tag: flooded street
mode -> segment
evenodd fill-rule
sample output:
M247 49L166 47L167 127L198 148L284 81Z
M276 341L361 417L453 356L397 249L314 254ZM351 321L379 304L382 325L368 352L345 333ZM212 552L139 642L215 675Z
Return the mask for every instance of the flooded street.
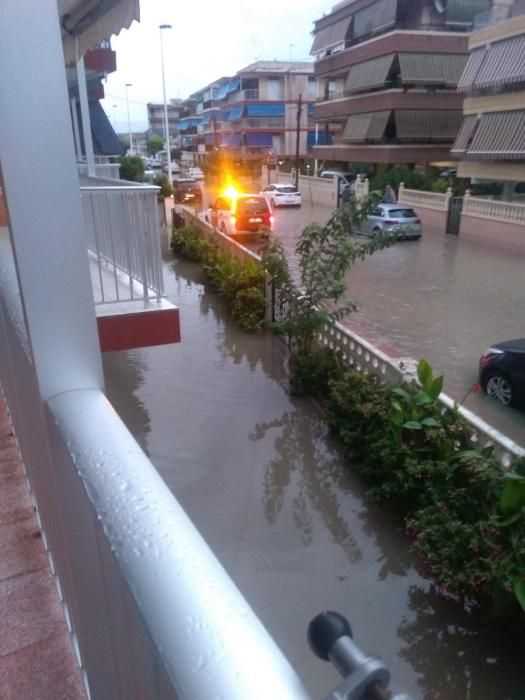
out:
M307 400L292 400L287 393L285 359L279 341L269 335L241 334L226 313L221 300L204 289L197 265L166 259L165 279L168 298L181 308L182 343L103 356L108 397L303 680L315 698L322 698L340 681L333 667L315 658L307 646L306 631L309 620L323 609L334 609L349 617L356 640L366 651L383 659L393 674L393 688L427 700L522 700L525 696L521 645L507 636L504 629L486 628L481 622L464 614L456 604L436 597L430 584L417 573L402 526L383 508L366 505L361 484L345 466L314 405ZM362 269L362 280L373 274Z

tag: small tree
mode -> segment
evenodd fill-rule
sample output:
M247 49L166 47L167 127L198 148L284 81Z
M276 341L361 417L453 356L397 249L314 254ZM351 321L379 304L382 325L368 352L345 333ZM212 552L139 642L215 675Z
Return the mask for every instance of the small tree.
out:
M278 292L280 301L288 310L286 319L273 323L274 331L290 338L292 355L301 356L312 354L315 337L325 323L337 321L356 309L356 303L344 299L347 289L345 278L348 271L355 262L389 245L396 237L379 236L365 243L355 241L351 236L353 225L360 223L378 202L379 196L374 192L368 199L358 202L354 200L335 212L325 226L312 224L305 228L296 246L295 253L298 259L299 279L294 280L282 248L278 242L272 243L263 257L263 263Z
M171 185L170 180L166 174L162 173L154 177L154 185L159 186L160 190L158 193L157 197L159 201L163 201L174 193Z
M148 155L153 156L164 148L164 139L160 136L153 134L148 137L147 146Z
M129 181L144 182L144 162L139 156L123 156L120 160L120 178Z

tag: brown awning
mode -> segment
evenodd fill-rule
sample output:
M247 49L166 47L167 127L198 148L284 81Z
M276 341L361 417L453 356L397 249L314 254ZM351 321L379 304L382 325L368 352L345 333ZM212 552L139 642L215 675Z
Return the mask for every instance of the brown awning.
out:
M525 83L525 34L503 40L490 45L486 52L486 57L475 78L473 88L482 89L501 85Z
M469 91L472 87L476 79L478 73L487 55L487 48L485 47L474 49L471 53L462 75L458 83L458 91Z
M455 110L395 110L395 117L397 139L410 141L417 140L446 141L453 141L457 134L461 124L463 115L461 111Z
M313 44L310 53L311 55L315 54L344 42L352 21L353 17L351 16L340 20L321 29L315 34Z
M342 142L354 142L352 143L362 142L381 141L384 135L385 130L391 111L387 110L377 112L356 114L349 116L342 137Z
M355 13L354 18L354 28L353 33L355 39L367 35L372 34L391 26L395 23L397 11L397 0L378 0L371 5Z
M415 85L445 85L451 87L456 87L468 60L468 55L464 54L403 53L399 53L399 60L402 84Z
M384 86L391 68L394 58L394 54L383 56L371 60L356 64L352 66L346 80L345 88L348 93L352 93Z
M525 110L517 110L482 114L478 128L466 155L468 159L475 160L479 159L502 160L525 160Z
M468 149L468 145L473 135L477 125L478 119L476 115L470 115L465 117L462 124L453 146L450 152L460 154L465 153Z

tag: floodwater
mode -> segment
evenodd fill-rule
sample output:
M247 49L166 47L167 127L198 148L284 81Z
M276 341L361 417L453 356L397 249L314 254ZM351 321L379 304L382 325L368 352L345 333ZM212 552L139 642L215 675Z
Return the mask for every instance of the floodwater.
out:
M478 381L477 371L480 356L491 344L525 336L525 256L445 234L435 228L425 227L421 241L402 241L355 264L347 275L348 297L358 304L359 309L342 322L395 357L427 358L437 372L445 376L445 390L457 401L462 403L519 444L525 446L525 413L498 404L482 395L468 392ZM310 222L326 223L331 213L329 208L306 204L299 210L280 210L276 212L275 230L295 268L294 249L302 229ZM367 241L362 237L355 237L359 241Z
M382 658L393 673L393 688L427 700L522 700L525 696L521 645L497 628L489 628L461 611L454 602L437 598L430 583L417 573L403 528L385 508L367 505L360 482L343 463L336 445L331 441L315 406L310 401L291 399L287 393L285 359L280 341L268 335L247 335L238 331L226 313L221 300L204 289L196 264L167 260L164 268L168 297L181 308L182 338L181 344L104 355L107 395L207 541L315 697L324 697L339 680L335 669L314 657L306 643L306 630L311 617L328 608L348 616L357 642L369 653Z

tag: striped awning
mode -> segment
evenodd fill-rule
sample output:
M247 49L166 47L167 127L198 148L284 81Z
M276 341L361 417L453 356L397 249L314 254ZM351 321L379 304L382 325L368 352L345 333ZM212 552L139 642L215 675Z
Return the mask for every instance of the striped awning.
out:
M352 17L348 17L321 29L315 34L313 44L310 53L311 55L315 54L344 42L350 27L352 21Z
M352 93L384 86L391 68L394 58L394 54L383 56L361 63L356 64L351 67L345 83L345 88L348 93Z
M377 112L356 114L349 116L342 135L342 142L368 142L379 141L383 138L386 127L391 111L387 110Z
M458 83L458 91L469 91L476 79L476 77L484 61L487 54L487 46L473 50L470 55L462 75Z
M454 141L462 122L462 112L458 110L395 110L395 117L397 139L411 141L417 140L432 141Z
M243 115L244 109L244 105L239 105L241 106L234 107L229 113L227 119L227 121L237 121L241 120Z
M517 110L482 114L477 131L468 150L465 155L467 159L475 160L479 159L502 160L525 160L525 110Z
M394 24L396 20L398 0L378 0L372 4L355 13L353 34L354 38L357 38L378 32Z
M515 84L522 85L525 81L525 35L519 35L491 44L486 53L485 59L475 78L473 88L482 89L502 85Z
M456 27L467 28L471 27L475 16L490 9L491 5L491 0L448 0L446 4L446 23Z
M448 87L456 87L460 79L468 59L467 54L444 54L422 53L399 53L399 60L402 84L415 85L444 85Z
M468 146L476 129L478 119L476 115L469 115L463 119L463 122L460 129L453 146L451 149L451 153L462 154L468 150Z

